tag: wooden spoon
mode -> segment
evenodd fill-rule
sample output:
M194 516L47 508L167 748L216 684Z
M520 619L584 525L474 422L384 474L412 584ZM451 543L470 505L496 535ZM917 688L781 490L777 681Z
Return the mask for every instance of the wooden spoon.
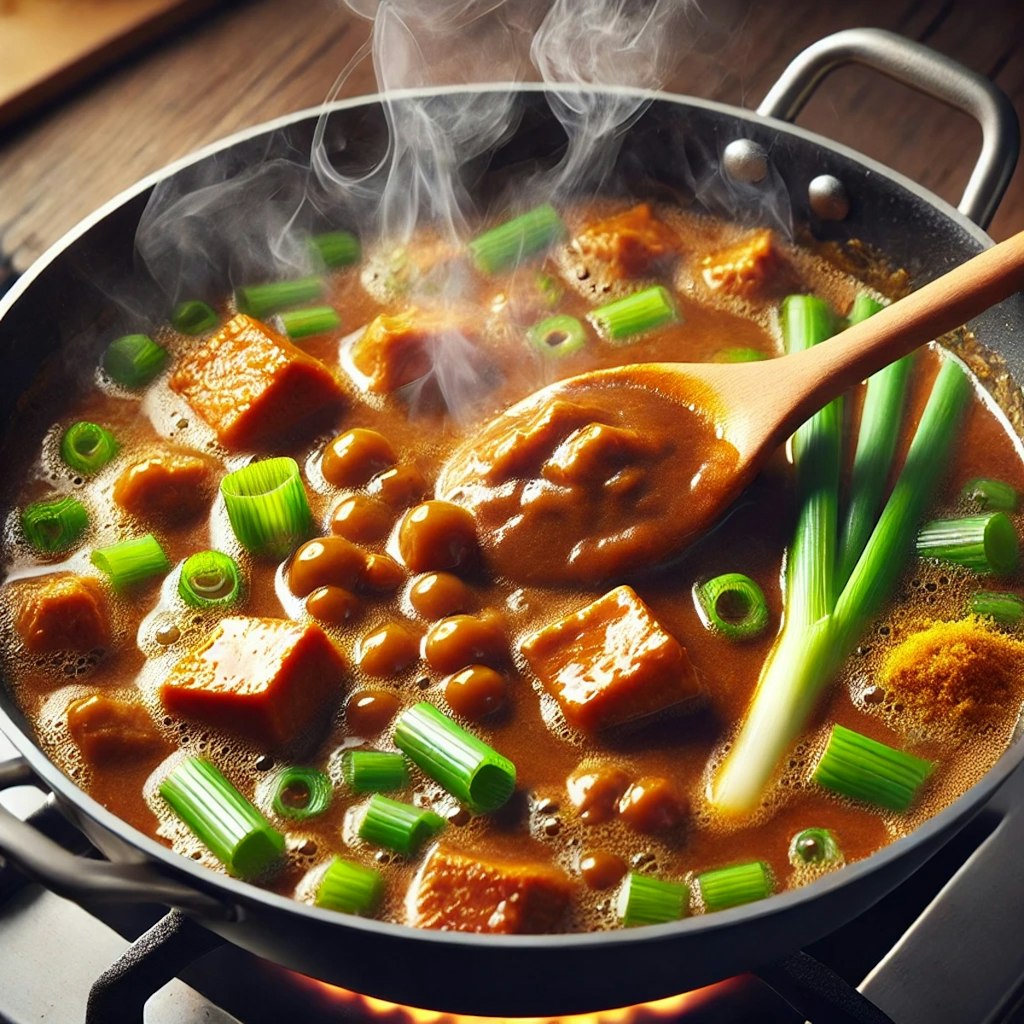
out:
M639 549L623 548L619 557L612 550L614 538L624 535L621 522L610 524L599 539L604 561L582 555L574 567L579 548L570 536L565 545L567 568L561 568L557 549L542 557L527 557L537 538L499 558L499 570L536 581L591 581L645 568L674 555L707 530L748 485L775 450L816 411L855 384L931 340L955 328L1024 287L1024 232L995 246L833 338L804 351L772 360L737 364L697 363L643 363L592 371L549 386L523 400L492 421L449 461L438 482L438 495L461 501L484 516L484 533L508 534L488 504L487 453L527 433L539 414L555 400L580 400L591 406L601 392L614 396L608 406L619 406L625 389L651 391L696 415L678 417L687 430L698 427L692 440L676 438L680 448L716 447L713 471L686 478L690 492L664 507L665 513ZM582 534L592 521L599 532L601 510L595 507L579 519ZM507 520L519 517L519 509L506 501L499 514ZM573 506L567 506L565 526L571 531ZM636 416L620 413L620 421L628 427ZM590 495L581 493L574 505L587 504ZM720 458L724 442L729 458Z

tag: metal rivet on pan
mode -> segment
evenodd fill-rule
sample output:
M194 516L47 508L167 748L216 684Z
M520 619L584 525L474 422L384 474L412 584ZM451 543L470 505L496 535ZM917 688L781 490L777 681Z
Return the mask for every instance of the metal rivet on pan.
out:
M808 190L809 203L812 210L817 216L825 220L842 221L849 215L850 201L845 186L834 175L824 174L816 177L809 183Z
M749 139L736 139L728 144L723 151L722 164L727 174L736 181L752 184L762 181L768 175L768 154L763 146Z

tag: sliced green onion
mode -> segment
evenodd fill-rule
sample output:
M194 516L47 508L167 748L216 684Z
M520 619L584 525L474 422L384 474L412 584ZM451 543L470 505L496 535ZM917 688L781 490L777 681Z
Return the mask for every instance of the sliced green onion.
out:
M116 589L122 589L144 581L155 575L168 572L171 564L157 539L151 533L141 537L96 549L91 554L90 559L93 564L108 576Z
M381 901L384 890L384 880L379 871L335 856L324 873L315 895L315 905L326 909L348 913L365 915L373 912Z
M751 347L732 347L720 350L715 355L713 361L719 363L735 363L768 360L768 354L758 349Z
M273 810L279 815L296 820L304 820L321 815L329 808L333 794L332 784L328 775L319 769L303 766L287 766L276 778L272 801Z
M484 273L491 274L516 267L529 258L547 249L553 244L566 238L568 233L564 223L556 210L549 204L544 204L483 233L468 243L470 254L477 268Z
M537 292L549 308L555 308L564 293L564 288L557 278L548 273L539 273L536 282Z
M814 781L834 793L896 811L903 811L909 808L922 784L932 772L935 763L889 746L840 725L834 725L825 749L812 775Z
M24 507L21 516L21 527L26 539L37 551L48 554L63 551L75 544L87 529L89 519L87 510L82 503L70 496L38 501Z
M296 340L334 330L341 326L341 317L331 306L317 306L283 312L279 314L282 328L290 339Z
M386 792L403 788L408 784L409 778L406 762L402 754L367 750L351 750L344 753L341 760L342 774L347 786L355 792Z
M527 330L527 337L533 347L546 356L559 357L566 356L583 348L586 343L585 329L579 320L569 315L557 315L544 320Z
M193 757L183 762L160 783L159 792L183 822L211 851L225 866L229 873L243 879L253 879L266 875L281 860L285 845L284 837L267 822L257 810L224 776L212 763Z
M1019 557L1019 540L1012 520L1003 512L994 512L984 515L946 520L938 520L925 524L917 534L916 549L919 556L934 558L968 568L980 573L1003 575L1011 573L1017 568Z
M111 433L97 424L86 421L80 421L73 424L64 434L61 441L60 452L62 459L70 468L83 475L89 475L96 472L112 460L119 450L119 444Z
M309 241L311 251L316 262L329 269L352 264L361 259L361 246L358 237L350 232L341 230L313 235Z
M826 828L812 827L803 830L793 836L789 849L789 860L794 866L809 865L823 865L838 861L841 857L840 849L832 832Z
M999 624L1005 626L1017 626L1024 620L1024 600L1014 594L993 592L978 592L970 598L968 609L972 614L992 618Z
M323 280L318 277L309 277L301 279L248 286L236 290L235 299L238 310L255 318L261 320L275 313L319 299L323 296L325 289Z
M501 806L508 800L515 788L516 770L512 763L425 700L405 711L397 720L394 737L395 745L426 774L475 812L490 812Z
M688 915L689 887L684 883L675 883L632 872L623 881L616 902L616 914L626 927L656 924L679 920Z
M613 341L622 341L667 323L680 321L680 315L673 297L665 287L654 286L597 308L589 314L589 319L600 332Z
M256 555L278 558L286 557L300 542L308 537L312 528L312 516L297 464L293 458L281 457L255 462L222 478L220 487L233 531L244 548Z
M770 871L764 862L756 861L707 871L697 875L696 879L706 912L714 912L765 898L771 894L773 887Z
M115 382L129 388L140 387L150 382L162 371L169 357L168 351L153 341L149 336L142 334L133 334L118 338L107 347L102 360L103 369Z
M358 831L359 836L367 842L406 855L414 854L426 841L434 836L445 824L444 819L432 811L408 805L375 793L370 799Z
M186 604L194 608L224 607L237 601L241 588L241 576L238 564L229 556L216 550L206 550L190 556L182 566L177 592Z
M181 333L189 335L198 335L216 326L219 320L218 314L211 306L201 300L187 300L176 305L172 313L171 322L175 329Z
M1011 512L1017 509L1019 501L1019 495L1015 488L1005 482L988 478L978 478L965 485L962 491L963 496L983 511L1000 511Z
M699 615L705 627L719 632L731 640L744 640L758 636L768 624L769 614L767 603L762 590L754 580L740 573L726 573L695 587L695 596Z
M842 587L852 572L876 523L890 475L898 438L907 384L913 357L905 357L871 376L867 381L849 487L849 502L842 525L838 545L837 586ZM857 297L850 318L851 325L862 321L884 307L875 300L863 294Z

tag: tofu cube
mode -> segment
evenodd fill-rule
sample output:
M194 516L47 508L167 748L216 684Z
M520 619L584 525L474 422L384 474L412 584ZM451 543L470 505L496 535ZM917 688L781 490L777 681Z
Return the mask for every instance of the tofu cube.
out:
M68 730L87 763L94 766L116 764L156 755L169 745L160 736L149 714L143 706L97 694L74 701L67 709Z
M96 579L69 573L64 573L29 581L23 585L20 606L15 615L15 627L30 652L49 652L67 650L85 652L108 647L111 638L108 607L102 584Z
M582 732L594 733L653 715L701 697L701 689L685 649L660 625L632 588L621 585L586 607L532 634L521 645L522 652L546 689L557 699L567 721Z
M284 620L230 616L220 622L202 644L181 659L161 685L160 698L170 714L196 720L221 730L242 734L256 743L278 748L294 742L328 714L340 694L345 673L344 659L320 626Z
M722 250L704 257L700 266L705 283L711 289L735 297L750 297L766 291L777 273L781 268L781 260L775 248L771 231L763 229Z
M600 278L619 280L640 277L650 272L658 264L675 258L678 254L678 238L673 230L653 215L650 205L644 203L591 225L578 235L571 246L587 261L588 268ZM595 262L601 266L591 266Z
M127 512L145 522L175 524L185 522L208 510L215 483L213 462L202 456L184 452L166 452L151 455L129 466L116 480L113 490L113 501Z

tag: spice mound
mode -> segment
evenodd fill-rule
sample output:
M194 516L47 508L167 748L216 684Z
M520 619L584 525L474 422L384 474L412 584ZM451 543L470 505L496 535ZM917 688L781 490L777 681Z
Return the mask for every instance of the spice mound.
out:
M980 726L993 719L1001 708L1019 692L1024 681L1024 642L1000 632L975 615L959 620L947 622L938 621L908 637L889 653L882 666L880 684L893 698L924 723L943 725L954 730Z

